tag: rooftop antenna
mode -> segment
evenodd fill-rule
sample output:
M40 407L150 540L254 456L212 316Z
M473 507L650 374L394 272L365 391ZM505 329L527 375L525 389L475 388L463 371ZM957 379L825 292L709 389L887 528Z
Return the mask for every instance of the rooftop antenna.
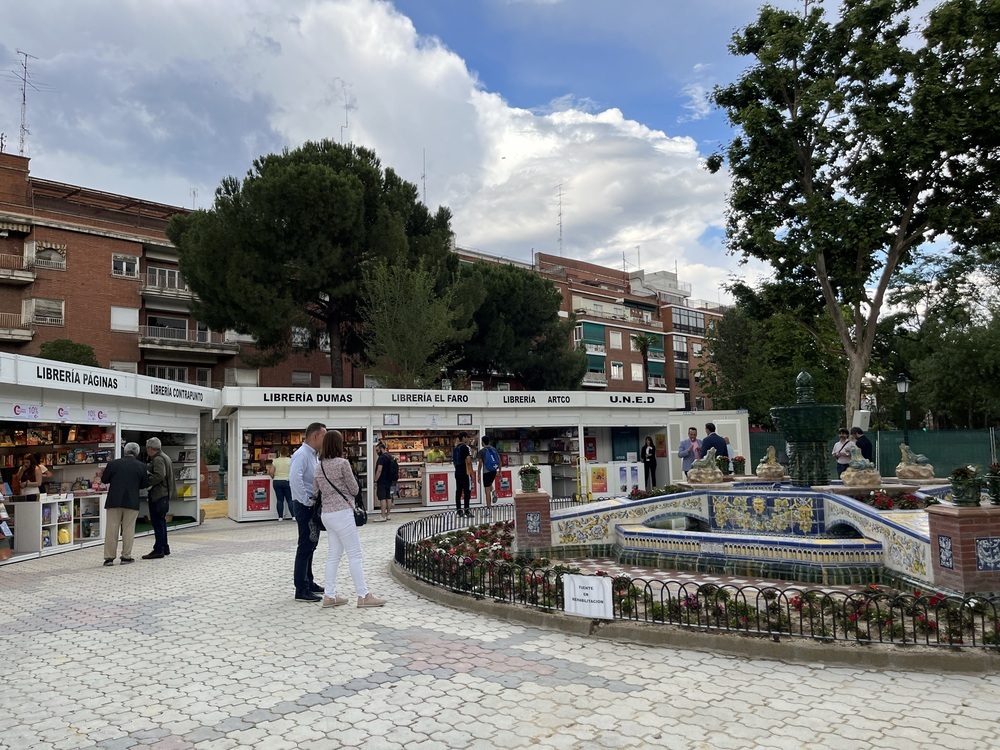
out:
M421 175L422 184L423 192L423 203L427 206L426 189L426 148L422 148L423 160L423 167Z
M562 189L562 185L561 183L557 185L558 193L558 246L559 256L563 257L563 210Z
M21 111L19 149L19 155L24 156L25 152L27 136L29 132L27 125L27 116L26 93L29 86L34 89L38 89L29 81L28 66L28 58L37 59L36 57L18 49L17 54L22 57L21 64Z
M190 193L192 201L192 210L196 210L196 202L198 194L198 189L194 187L190 189Z
M4 153L5 149L6 139L6 134L1 132L0 133L0 153Z
M345 123L340 129L340 142L343 146L344 138L344 132L349 126L349 103L346 91L346 85L342 80L342 90L344 95Z

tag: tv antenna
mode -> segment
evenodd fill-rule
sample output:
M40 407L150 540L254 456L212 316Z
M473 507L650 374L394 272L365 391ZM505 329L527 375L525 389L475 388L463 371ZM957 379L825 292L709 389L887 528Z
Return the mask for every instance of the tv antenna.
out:
M20 122L19 155L24 157L27 137L30 132L27 125L27 91L29 87L38 90L36 86L29 81L28 64L29 59L37 59L36 57L18 49L16 54L21 56L21 72L20 76L21 84L21 101Z
M562 183L557 185L558 199L558 220L557 224L558 228L558 238L557 242L559 255L561 258L563 255L563 204Z
M426 148L422 148L423 160L423 166L421 175L423 194L423 202L425 206L427 205L426 190Z
M343 146L344 138L344 132L349 126L349 102L344 81L341 81L344 98L345 122L340 129L340 142Z
M190 194L192 202L192 210L196 210L196 203L198 195L198 188L190 188Z

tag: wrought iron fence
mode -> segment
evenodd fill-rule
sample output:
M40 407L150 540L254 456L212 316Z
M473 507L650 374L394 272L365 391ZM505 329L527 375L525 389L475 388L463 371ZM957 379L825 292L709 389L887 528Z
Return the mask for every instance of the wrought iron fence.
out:
M613 619L773 638L802 638L819 641L1000 649L1000 599L992 597L960 597L916 591L905 592L874 585L852 592L789 586L726 585L621 577L612 577ZM563 576L575 570L564 565L542 567L513 561L484 560L452 555L425 540L478 525L449 512L423 518L399 526L395 542L395 562L419 580L474 597L550 611L563 610ZM492 519L480 508L481 522L513 521L513 505L494 506Z

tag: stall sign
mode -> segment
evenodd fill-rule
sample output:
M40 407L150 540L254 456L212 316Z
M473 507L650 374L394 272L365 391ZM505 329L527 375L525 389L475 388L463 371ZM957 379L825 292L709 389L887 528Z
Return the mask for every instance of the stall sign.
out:
M612 578L604 576L594 576L563 574L562 579L564 587L564 610L567 614L597 619L613 619Z
M600 467L591 467L591 490L595 493L608 493L608 484L607 467L602 466Z
M597 441L596 436L584 436L584 450L585 458L592 461L597 460Z
M498 472L495 482L495 491L496 497L505 499L513 497L513 492L512 471L509 469L503 469Z
M447 502L449 498L448 487L448 475L443 472L435 472L428 475L429 499L430 504Z
M36 420L40 419L40 415L41 409L39 404L28 404L16 403L12 405L12 415L19 419L25 419Z
M271 483L269 479L249 479L246 483L246 508L247 512L269 511L271 509L270 488Z

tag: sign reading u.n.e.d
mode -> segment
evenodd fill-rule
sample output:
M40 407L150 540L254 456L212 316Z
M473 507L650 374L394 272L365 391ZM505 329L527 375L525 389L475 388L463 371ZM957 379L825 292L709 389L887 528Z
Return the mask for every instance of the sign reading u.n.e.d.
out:
M563 578L564 590L564 610L567 614L574 615L595 619L613 619L612 579L608 577L575 575L565 574Z

